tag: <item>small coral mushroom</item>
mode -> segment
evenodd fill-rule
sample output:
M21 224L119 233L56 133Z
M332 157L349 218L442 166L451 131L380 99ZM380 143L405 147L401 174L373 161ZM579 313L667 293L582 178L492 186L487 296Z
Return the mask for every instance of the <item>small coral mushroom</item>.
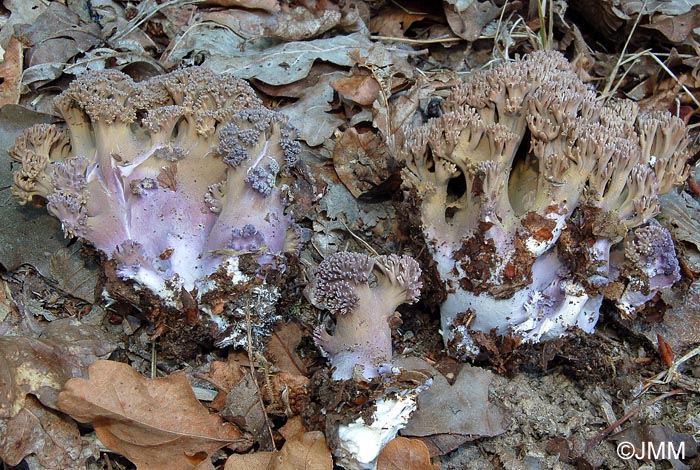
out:
M353 379L356 366L360 368L359 372L367 379L378 376L383 366L389 365L392 357L391 328L388 322L397 307L404 303L412 303L418 300L422 284L420 280L421 269L412 257L395 255L371 257L359 253L339 252L330 256L319 265L316 272L314 298L335 315L335 331L331 336L322 326L315 331L315 343L327 354L334 369L333 376L335 380Z
M684 122L666 113L640 111L635 103L624 100L601 105L593 91L584 85L560 53L539 51L520 62L507 63L476 74L453 89L443 104L444 114L407 133L401 156L405 164L403 177L410 201L420 209L420 226L448 293L441 307L442 327L447 345L458 357L477 353L470 331L516 334L529 341L558 337L572 327L593 331L606 286L613 282L627 283L625 297L616 301L627 314L639 309L658 291L680 278L674 248L666 230L650 221L659 211L657 197L686 179L688 152ZM630 235L636 241L625 241L625 263L615 264L610 249Z
M210 277L242 279L237 260L242 253L252 253L261 265L270 265L287 249L296 234L289 214L285 213L286 199L277 174L296 163L301 145L295 140L296 132L280 115L265 108L248 84L229 75L219 75L202 68L189 68L136 83L128 75L113 70L87 73L74 80L54 102L66 122L65 129L51 125L37 125L23 132L9 154L23 165L15 172L13 191L22 203L46 201L49 212L61 220L66 237L78 237L94 246L115 262L117 275L155 293L168 306L181 307L182 289L198 300L216 284Z

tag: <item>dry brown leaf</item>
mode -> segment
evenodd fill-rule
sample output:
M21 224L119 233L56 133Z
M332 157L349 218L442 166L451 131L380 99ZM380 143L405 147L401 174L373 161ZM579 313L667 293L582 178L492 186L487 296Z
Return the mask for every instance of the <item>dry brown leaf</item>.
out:
M244 431L250 434L255 441L259 443L260 449L264 450L268 450L272 449L272 442L268 427L267 417L264 410L261 406L258 390L253 378L250 373L246 373L243 378L235 387L231 389L227 396L225 409L220 414L227 420L234 423Z
M651 24L641 24L640 28L656 29L661 33L669 40L674 43L681 43L687 40L693 34L693 30L696 29L700 21L700 10L694 9L683 14L677 15L662 15L654 16L651 20Z
M245 468L247 470L333 470L333 460L323 433L318 431L297 434L287 441L279 452L259 452L254 454L240 455L233 455L227 460L224 470L237 470Z
M280 4L279 0L209 0L208 3L214 5L225 7L237 7L270 11L280 11Z
M233 454L227 459L224 470L239 470L243 469L250 470L267 470L272 469L270 465L275 454L276 453L268 451L269 452L258 452L247 454Z
M90 363L114 350L115 346L107 340L99 330L73 319L62 319L50 322L38 338L24 336L0 337L0 459L11 465L19 464L29 454L35 454L38 461L44 468L77 468L89 454L83 452L79 431L74 423L67 421L46 407L56 408L56 398L64 383L72 377L85 375L87 367Z
M421 440L398 437L388 443L386 447L382 450L377 462L377 470L439 470L441 467L432 464L430 460L430 455L427 447Z
M306 426L304 424L301 416L297 415L289 419L279 430L280 434L287 440L298 434L307 432Z
M83 23L78 16L65 6L58 2L51 2L48 7L33 23L19 26L18 31L20 38L29 48L26 54L27 68L23 75L23 83L27 85L31 84L38 85L58 77L63 73L63 68L68 61L76 55L100 44L102 40L99 29L94 23Z
M401 2L401 9L395 4L387 4L374 15L370 19L370 30L374 33L382 36L397 37L404 37L406 31L410 28L413 23L423 20L429 14L424 9L426 5L414 0L410 2Z
M81 460L82 444L79 431L73 422L68 422L56 413L43 406L35 398L28 396L23 409L13 418L0 420L0 459L10 466L19 465L26 456L34 454L42 467L47 469L76 468Z
M302 375L307 375L308 371L304 363L296 352L302 338L302 330L296 323L291 322L286 324L277 325L266 347L265 352L266 357L281 370L285 370L292 373L296 373Z
M350 100L362 106L370 106L377 98L380 87L376 80L369 74L359 72L349 77L344 77L331 83L331 86L345 98Z
M96 301L96 297L95 293L98 280L98 272L97 267L94 263L90 266L80 254L65 248L52 254L49 261L49 267L52 278L55 280L59 288L69 295L80 299L91 304Z
M311 470L331 470L333 467L333 460L325 438L322 432L318 431L313 431L300 434L298 434L286 442L278 456L273 458L272 466L272 470L296 470L300 469Z
M333 159L334 167L341 181L352 194L356 198L380 184L389 177L386 149L380 137L372 132L358 133L355 128L348 128L336 141L333 153Z
M14 36L12 36L7 47L4 52L3 60L0 63L0 77L4 78L0 86L0 107L9 104L18 104L21 90L21 78L23 66L23 55L22 46L19 40Z
M107 340L99 330L89 325L85 325L74 319L61 319L49 323L38 339L24 336L8 337L0 337L0 418L11 418L17 415L25 405L26 396L31 393L38 398L41 403L52 408L56 408L56 397L66 381L71 378L85 375L87 366L91 363L114 350L116 346Z
M335 72L318 77L316 81L312 80L297 101L290 105L280 108L279 111L299 126L300 138L310 146L316 146L324 143L344 121L332 112L332 107L330 103L333 99L334 92L330 84L334 79L339 78L341 72Z
M310 0L311 6L303 5L304 1L293 4L284 3L279 12L271 13L259 10L230 9L217 11L202 12L202 21L220 24L230 29L241 37L248 39L264 37L291 41L312 39L336 26L342 18L340 10L330 2L322 6L313 5L314 1Z
M211 383L215 385L219 391L213 402L209 405L215 410L220 411L226 406L226 399L227 395L241 380L245 374L239 363L230 355L226 361L215 361L211 363L208 376Z
M177 372L166 378L147 379L127 364L110 361L97 361L88 368L89 379L73 379L67 382L58 399L58 408L80 422L92 422L100 441L108 448L127 457L141 470L191 470L208 460L210 454L226 445L240 440L242 436L240 431L230 423L224 423L218 415L212 415L196 398L188 381L183 373Z

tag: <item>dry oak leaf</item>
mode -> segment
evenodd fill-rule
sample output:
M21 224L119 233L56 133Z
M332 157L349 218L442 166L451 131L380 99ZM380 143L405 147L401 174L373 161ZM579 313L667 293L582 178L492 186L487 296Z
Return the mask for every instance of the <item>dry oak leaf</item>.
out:
M95 361L88 369L89 379L73 379L68 381L58 397L58 408L80 422L92 422L98 437L107 448L121 454L130 460L141 470L191 470L208 463L209 455L225 445L241 440L242 434L234 425L225 422L217 415L213 415L197 400L189 383L183 373L177 372L166 378L147 379L127 364L110 361Z
M439 470L440 467L432 464L430 460L430 455L427 447L421 440L398 437L389 442L382 451L377 462L377 470Z

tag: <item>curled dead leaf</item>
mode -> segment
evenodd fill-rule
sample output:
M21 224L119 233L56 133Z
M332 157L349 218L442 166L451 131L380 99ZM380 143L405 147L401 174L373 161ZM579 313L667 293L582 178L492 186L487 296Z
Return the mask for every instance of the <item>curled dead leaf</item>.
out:
M215 451L224 446L241 440L242 434L234 425L225 422L217 415L212 415L196 398L184 374L177 372L165 378L147 379L127 364L110 361L97 361L88 368L89 379L73 379L67 382L58 399L58 408L80 422L92 422L100 441L108 448L127 457L141 470L192 470L202 463Z

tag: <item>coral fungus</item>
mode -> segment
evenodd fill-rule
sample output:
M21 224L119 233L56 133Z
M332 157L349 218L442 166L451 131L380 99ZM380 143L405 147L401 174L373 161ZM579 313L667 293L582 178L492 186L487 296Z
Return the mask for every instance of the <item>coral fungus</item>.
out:
M404 303L412 303L418 300L422 284L420 280L421 269L412 257L395 255L371 257L359 253L339 252L328 257L317 267L314 294L317 301L334 314L336 323L334 334L330 335L322 326L315 331L315 341L329 357L334 370L333 377L336 381L354 378L355 368L359 366L361 375L367 379L379 376L382 366L389 372L392 353L390 318L398 306Z
M278 185L278 173L295 164L300 150L295 131L280 115L265 108L248 84L229 75L219 75L202 68L188 68L136 83L126 74L112 70L87 73L75 79L54 103L66 122L65 129L51 125L36 125L20 135L9 155L23 165L15 172L13 191L22 203L46 201L48 211L60 219L66 236L79 238L94 246L115 262L117 275L157 295L166 306L182 307L182 291L199 300L214 289L220 277L235 283L244 278L237 265L241 254L252 254L260 266L278 265L277 259L296 239L291 217L285 213L286 190Z
M420 267L414 259L407 255L370 256L358 253L338 252L328 257L317 267L313 295L317 303L331 311L335 318L335 328L331 336L322 325L314 333L315 342L329 358L332 368L332 381L349 381L349 388L355 388L370 381L371 399L362 402L358 409L348 410L340 416L331 411L327 416L327 432L338 465L349 470L363 470L376 468L377 459L384 446L405 426L416 407L416 397L432 384L432 378L418 373L419 380L402 382L400 369L392 365L392 332L389 320L399 305L418 301L422 287Z
M506 63L474 75L453 89L443 104L443 114L408 132L400 156L405 164L403 178L410 202L420 208L420 226L448 294L441 306L443 335L452 353L464 357L479 351L469 332L475 331L518 335L529 341L558 337L572 326L591 332L597 321L606 285L621 283L626 292L617 303L629 315L655 294L680 278L674 248L667 231L651 220L659 211L657 197L686 179L687 141L683 122L667 113L642 111L629 100L601 104L593 91L583 84L561 53L539 51L521 61ZM613 256L614 252L624 239L624 256Z

